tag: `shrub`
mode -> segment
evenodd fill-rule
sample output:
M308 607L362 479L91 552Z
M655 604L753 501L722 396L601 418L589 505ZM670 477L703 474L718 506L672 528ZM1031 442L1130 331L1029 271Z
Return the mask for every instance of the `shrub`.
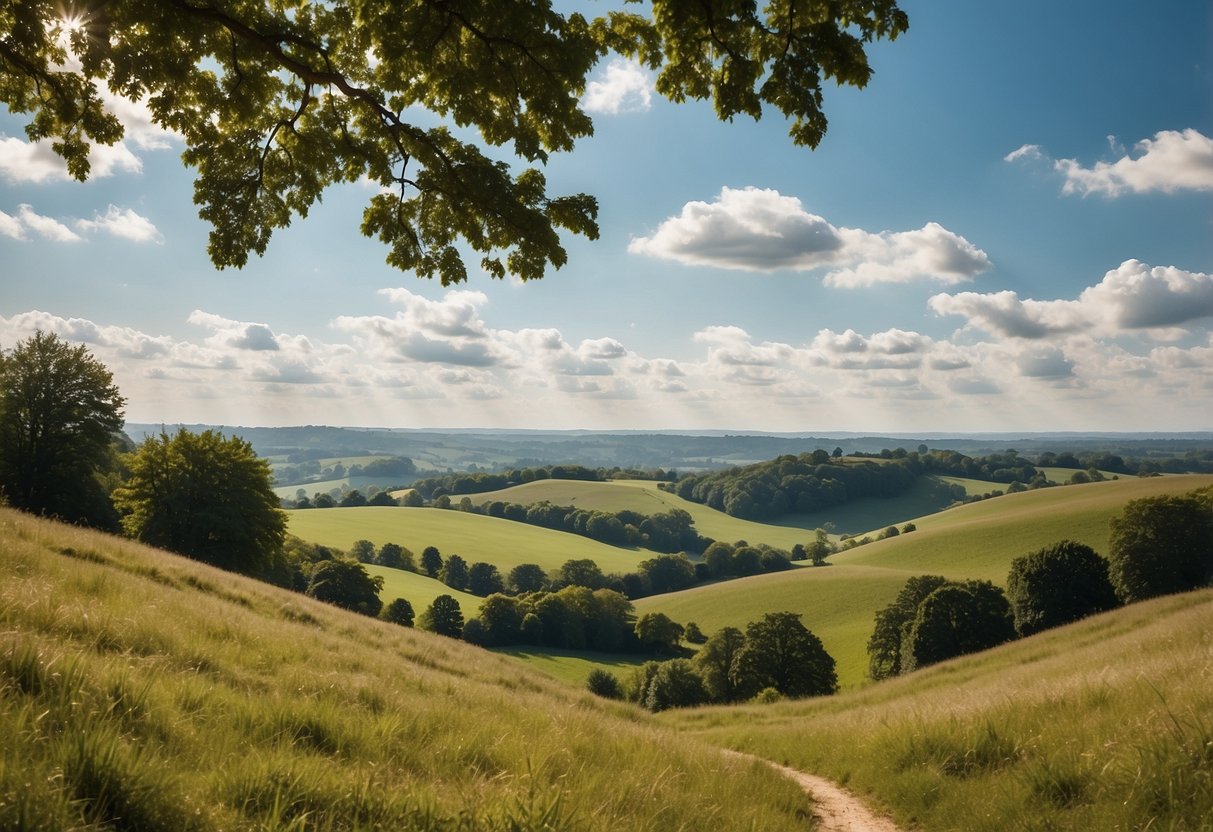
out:
M588 675L586 685L588 690L598 696L609 699L620 699L623 695L622 689L618 679L615 675L600 668L595 668Z

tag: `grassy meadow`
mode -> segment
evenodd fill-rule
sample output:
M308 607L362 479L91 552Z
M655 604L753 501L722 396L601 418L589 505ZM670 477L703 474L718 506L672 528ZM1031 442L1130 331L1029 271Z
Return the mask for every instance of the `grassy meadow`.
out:
M359 507L298 510L288 511L290 533L309 541L346 550L358 539L369 539L378 547L390 541L406 547L419 557L425 547L435 545L444 556L458 554L470 563L478 561L493 563L504 573L518 564L535 563L552 570L572 558L589 558L598 563L605 572L632 572L639 561L652 556L649 551L608 545L584 537L507 520L457 511L427 508Z
M11 830L78 829L184 830L592 830L803 830L809 802L796 786L770 771L731 761L698 740L684 738L631 706L606 702L535 673L513 660L451 640L386 624L134 543L0 510L0 774L0 828Z
M1091 830L1210 830L1213 824L1213 589L1142 603L839 696L758 706L708 708L666 712L661 720L683 732L835 779L887 810L909 829L949 830L1085 832Z

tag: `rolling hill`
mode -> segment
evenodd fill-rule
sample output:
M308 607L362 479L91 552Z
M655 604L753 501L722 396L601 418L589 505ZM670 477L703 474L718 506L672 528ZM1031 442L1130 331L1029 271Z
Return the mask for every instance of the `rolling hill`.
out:
M1073 539L1106 553L1109 522L1129 500L1151 495L1183 493L1212 483L1213 477L1194 475L1122 480L1025 492L962 506L916 520L917 531L833 555L828 567L808 568L703 586L675 593L637 600L637 614L660 610L678 622L695 621L706 633L726 625L739 627L769 611L788 610L802 614L804 623L822 639L828 652L837 659L841 685L854 686L863 682L867 667L866 646L876 611L888 604L909 576L938 573L953 579L978 578L1004 584L1012 559L1062 539Z
M1213 589L1138 604L835 697L762 706L694 709L663 714L663 722L713 741L835 779L892 811L905 826L933 830L1086 832L1090 830L1209 830L1213 823Z
M766 769L736 763L696 740L685 740L635 709L570 689L508 659L451 640L367 619L288 592L133 543L0 509L0 737L0 829L252 830L285 829L540 830L803 829L808 803L797 787Z

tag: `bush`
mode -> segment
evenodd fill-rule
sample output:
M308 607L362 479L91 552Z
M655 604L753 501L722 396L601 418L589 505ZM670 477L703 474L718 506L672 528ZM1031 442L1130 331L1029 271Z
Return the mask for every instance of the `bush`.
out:
M586 685L588 690L598 696L609 699L622 699L623 693L618 678L613 674L600 668L595 668L588 675Z

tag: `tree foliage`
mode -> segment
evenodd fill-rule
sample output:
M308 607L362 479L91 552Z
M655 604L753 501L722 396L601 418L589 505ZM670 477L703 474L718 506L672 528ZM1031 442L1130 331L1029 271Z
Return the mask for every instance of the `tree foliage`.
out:
M1127 503L1122 514L1112 520L1109 554L1111 580L1120 599L1127 603L1161 595L1185 591L1207 585L1213 580L1213 489L1203 489L1183 496L1164 496L1141 498Z
M443 594L436 597L429 607L424 610L417 623L420 628L441 635L457 639L463 636L464 620L461 608L457 600L449 595Z
M12 506L31 512L108 527L117 524L98 477L111 458L113 437L122 428L124 399L112 381L112 374L81 345L73 347L55 335L38 332L7 353L0 352L0 492Z
M961 583L947 583L927 595L919 605L914 619L903 640L902 670L906 672L952 658L996 646L1014 638L1015 632L1010 605L1003 591L987 581L966 581Z
M378 594L383 585L383 577L370 575L363 564L353 560L335 559L318 563L312 573L307 590L308 595L322 601L369 616L377 616L383 606Z
M903 643L914 620L920 603L935 590L948 582L943 576L925 575L910 578L900 591L894 601L876 614L874 631L868 642L867 650L869 655L869 676L876 681L902 674Z
M737 658L741 686L757 689L773 687L786 697L803 697L835 693L838 687L835 661L825 650L819 638L803 625L800 614L788 612L766 613L761 620L747 624L744 645Z
M1022 637L1117 607L1118 601L1108 575L1108 563L1088 546L1067 539L1013 560L1007 582L1007 595L1012 607L1016 631Z
M742 113L757 119L766 105L791 118L792 141L815 147L827 129L821 86L825 79L862 88L872 76L864 45L875 38L896 38L909 24L894 0L846 0L830 3L729 4L652 0L649 16L618 10L590 20L579 13L561 14L547 2L400 4L387 0L317 2L169 0L152 3L130 0L91 4L28 0L8 7L0 47L0 100L13 112L30 114L29 139L50 139L76 179L88 177L90 143L112 144L122 136L122 126L101 102L105 87L130 100L146 100L155 122L178 133L185 142L184 161L197 169L194 200L211 229L208 251L216 266L243 266L250 252L263 253L273 232L305 214L331 184L368 178L380 186L363 212L362 231L387 245L389 264L449 284L468 276L459 246L484 255L479 267L494 277L536 278L567 260L558 230L597 237L597 201L588 194L551 197L538 167L514 173L492 148L505 147L529 163L545 163L551 152L568 151L594 127L579 102L595 64L611 51L635 57L658 72L656 89L671 101L711 100L724 121ZM477 132L484 146L463 138Z
M396 598L385 606L381 613L381 617L386 621L406 627L413 627L415 618L414 608L407 599Z
M703 677L706 690L713 701L732 702L744 699L746 686L741 676L741 668L738 660L745 643L745 636L739 629L726 626L715 632L697 653L693 661Z
M269 464L255 455L250 444L239 437L225 438L214 429L195 434L181 429L174 435L149 436L128 459L130 477L114 494L115 504L124 514L121 525L136 539L233 571L262 575L276 567L284 543L286 520L271 485Z

